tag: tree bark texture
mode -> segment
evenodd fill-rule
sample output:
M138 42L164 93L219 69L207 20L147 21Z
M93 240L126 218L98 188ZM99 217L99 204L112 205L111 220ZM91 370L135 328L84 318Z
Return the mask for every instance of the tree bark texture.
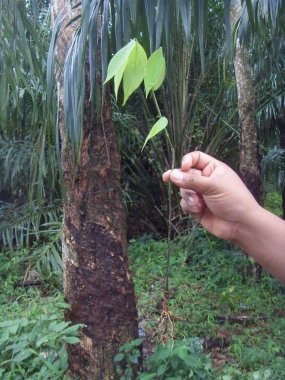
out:
M125 214L120 183L120 159L112 117L110 100L108 95L98 122L96 115L91 121L91 106L89 100L89 87L88 64L86 64L86 88L83 138L77 169L74 168L69 145L66 137L62 107L62 75L58 74L60 103L60 126L62 149L62 166L67 197L64 207L63 238L64 289L66 301L71 304L71 309L66 311L65 318L74 324L82 323L87 326L80 331L80 343L73 345L67 345L70 369L73 374L81 379L117 379L113 358L121 345L136 338L138 334L138 328L134 289L132 279L128 269ZM57 57L62 66L75 28L69 27L61 34L57 44ZM53 14L58 14L64 5L64 1L54 0L52 4Z
M247 51L246 49L241 47L239 39L237 39L235 49L234 67L237 87L239 122L240 137L239 156L239 171L242 179L259 204L262 204L262 185L260 160L258 134L256 122L256 99L251 77L250 68ZM231 23L234 24L240 14L242 9L240 0L231 0Z
M237 87L238 103L239 125L240 136L239 155L239 170L240 176L243 181L258 203L262 206L262 182L260 160L258 134L256 120L256 99L251 77L250 66L248 59L248 54L246 48L242 48L239 39L237 38L235 48L234 67ZM241 0L231 0L231 24L233 25L241 13L242 9L241 4ZM257 262L255 265L255 276L257 280L261 280L262 268Z

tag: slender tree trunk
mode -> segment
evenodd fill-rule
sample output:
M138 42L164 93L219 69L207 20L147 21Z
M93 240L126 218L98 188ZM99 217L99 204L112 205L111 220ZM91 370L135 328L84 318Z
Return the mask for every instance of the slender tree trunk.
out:
M262 205L262 185L258 137L256 121L256 99L251 77L250 68L247 51L246 49L241 47L239 39L236 40L234 65L237 88L240 137L239 156L239 171L242 179L258 203ZM234 24L240 14L242 9L241 4L241 0L231 0L231 23ZM258 264L256 264L256 278L261 279L262 267Z
M63 240L64 290L67 302L71 304L71 309L66 312L65 318L73 323L83 323L87 326L80 331L80 343L67 346L71 373L82 379L117 379L113 358L121 345L136 338L138 333L137 316L133 283L128 268L125 215L120 184L120 160L108 94L99 122L95 116L91 122L91 109L89 99L89 84L88 67L86 63L86 89L83 138L78 166L74 168L69 146L66 137L62 107L62 77L58 74L60 103L60 126L62 149L62 163L67 199L64 205ZM63 66L68 47L75 27L66 29L61 35L57 43L57 56ZM63 0L53 0L53 13L58 14L64 4Z
M280 141L279 141L281 150L282 149L285 149L285 109L284 109L282 114L278 116L277 120L277 124L279 128L280 137ZM283 220L285 220L285 186L283 186L282 193L282 204L283 216Z

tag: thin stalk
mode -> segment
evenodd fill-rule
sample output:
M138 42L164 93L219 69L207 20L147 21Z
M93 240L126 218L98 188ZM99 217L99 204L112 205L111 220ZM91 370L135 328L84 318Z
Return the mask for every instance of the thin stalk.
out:
M172 185L171 181L169 181L168 186L168 205L169 209L168 218L168 238L167 259L166 280L165 293L164 291L165 302L167 302L169 298L169 279L170 249L171 231L172 209L172 201L171 199ZM167 139L170 145L171 149L172 156L171 171L174 169L175 161L175 152L167 130L168 129L164 129ZM154 91L152 89L151 93L156 109L160 118L162 118L162 117L158 104Z
M171 181L169 179L168 188L169 201L168 204L169 209L168 220L168 241L167 258L167 262L166 281L166 287L165 291L167 300L168 300L169 292L169 286L168 288L169 280L168 282L169 274L170 252L171 229L172 211L172 201L171 197L172 185ZM171 145L172 157L171 172L174 168L175 162L175 155L173 147Z

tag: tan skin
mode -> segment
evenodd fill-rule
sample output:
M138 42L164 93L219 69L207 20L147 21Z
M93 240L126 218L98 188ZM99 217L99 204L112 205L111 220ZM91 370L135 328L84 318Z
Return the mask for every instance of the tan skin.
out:
M285 222L261 207L255 200L237 174L225 164L204 153L196 151L183 156L181 168L164 173L163 179L166 183L170 180L180 188L182 198L180 204L184 212L195 216L208 231L219 238L231 240L250 255L274 276L285 284Z

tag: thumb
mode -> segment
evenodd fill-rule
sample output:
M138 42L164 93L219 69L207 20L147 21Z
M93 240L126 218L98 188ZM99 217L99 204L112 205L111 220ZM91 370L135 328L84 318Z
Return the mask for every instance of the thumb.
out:
M170 180L176 185L181 188L186 189L192 190L196 192L204 195L208 195L210 193L213 181L212 178L199 175L198 175L193 172L183 172L182 170L178 169L174 169L170 174Z

